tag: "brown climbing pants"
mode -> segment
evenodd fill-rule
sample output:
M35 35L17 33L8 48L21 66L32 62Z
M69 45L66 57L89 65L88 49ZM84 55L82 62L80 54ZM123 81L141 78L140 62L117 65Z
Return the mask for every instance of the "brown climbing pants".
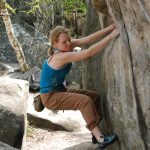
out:
M63 92L52 92L40 95L42 100L42 102L45 106L47 108L53 110L80 110L84 119L87 124L87 128L91 131L98 125L99 120L103 119L102 118L100 111L101 111L100 106L100 100L99 95L95 92L89 90L73 89L67 89L67 91ZM100 118L99 116L100 114Z

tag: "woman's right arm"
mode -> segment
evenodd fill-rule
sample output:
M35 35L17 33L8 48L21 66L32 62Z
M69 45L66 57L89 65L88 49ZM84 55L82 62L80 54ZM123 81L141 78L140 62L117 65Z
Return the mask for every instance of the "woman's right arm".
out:
M70 62L77 62L88 58L95 55L104 49L109 42L114 38L119 35L119 33L117 29L116 28L113 32L101 40L101 41L94 44L87 49L84 50L79 52L68 52L64 53L61 55L59 60L63 61L64 64Z
M91 34L85 37L78 39L71 39L72 46L73 48L76 47L81 47L82 46L96 41L97 39L102 37L115 29L117 27L113 24L109 25L109 26L104 28L104 29L101 30Z

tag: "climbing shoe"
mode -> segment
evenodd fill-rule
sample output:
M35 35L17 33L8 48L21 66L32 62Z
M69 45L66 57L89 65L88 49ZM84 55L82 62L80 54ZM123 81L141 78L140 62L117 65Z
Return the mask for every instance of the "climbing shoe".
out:
M98 142L98 147L102 150L108 146L112 144L118 140L118 136L115 134L114 134L110 136L104 136L104 141L102 142Z
M98 142L96 138L93 134L92 132L92 142L93 144L97 144ZM105 136L104 132L102 138Z
M92 133L92 142L93 144L97 144L98 142L94 135Z

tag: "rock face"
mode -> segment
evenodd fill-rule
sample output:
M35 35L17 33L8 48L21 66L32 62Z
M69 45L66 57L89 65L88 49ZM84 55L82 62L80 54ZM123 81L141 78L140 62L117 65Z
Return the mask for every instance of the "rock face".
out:
M32 67L36 65L36 66L41 67L43 61L47 56L48 58L48 49L50 45L48 42L48 38L43 34L37 31L31 26L19 18L15 17L12 17L12 23L15 35L19 41L22 46L22 48L24 52L26 60L29 66ZM0 44L0 61L2 62L6 62L10 63L11 62L17 62L16 56L13 49L10 44L8 40L7 34L2 20L0 18L0 34L3 36L0 36L0 41L2 41L2 44Z
M3 150L20 150L15 148L14 148L2 142L0 142L0 149Z
M97 56L85 62L84 63L83 80L84 80L83 84L84 88L94 89L98 91L101 95L104 118L105 118L102 123L104 127L104 129L110 133L115 131L118 135L120 140L120 145L110 147L111 150L146 150L150 149L150 39L149 41L150 33L150 6L148 0L142 1L139 0L135 1L107 0L102 3L105 7L104 2L107 6L108 12L102 16L104 17L102 19L100 14L97 18L97 23L100 17L100 21L104 21L106 16L107 18L110 13L110 18L114 21L118 28L120 32L120 36L113 41L111 41L109 45L99 57ZM101 13L103 13L102 8L99 8L102 0L93 0L93 2ZM88 22L90 22L93 17L91 13L89 13ZM91 11L92 7L90 7L88 11ZM89 30L87 30L87 34L89 34ZM104 7L105 11L107 9ZM106 27L106 22L104 24ZM87 23L89 26L91 25ZM93 28L95 29L95 25Z
M12 79L8 77L4 76L5 77L0 77L0 141L1 141L7 144L16 148L23 149L25 143L25 139L26 121L26 107L28 96L28 82L22 80Z

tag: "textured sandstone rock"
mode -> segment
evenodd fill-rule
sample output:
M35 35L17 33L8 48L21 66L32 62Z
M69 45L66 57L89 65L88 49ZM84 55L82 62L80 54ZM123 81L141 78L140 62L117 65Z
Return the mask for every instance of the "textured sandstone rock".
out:
M84 88L88 88L97 90L100 94L103 102L102 105L105 118L102 123L108 133L115 132L118 134L121 143L117 146L113 146L109 149L120 150L136 150L134 149L142 150L146 150L150 149L150 91L150 39L149 41L150 33L150 7L148 0L142 1L138 0L136 1L106 0L107 7L112 20L114 21L118 28L120 32L120 36L116 39L110 43L103 53L99 57L97 56L91 59L84 63L83 79L84 81ZM93 14L89 14L89 18L88 22L90 22ZM96 3L100 4L98 0L94 1L98 8L99 7ZM87 35L89 32L87 29ZM102 9L98 9L99 11Z
M12 79L6 76L2 76L4 77L0 77L0 141L1 141L7 144L16 148L23 149L25 145L25 138L26 124L26 107L28 95L28 84L27 82L22 80Z

